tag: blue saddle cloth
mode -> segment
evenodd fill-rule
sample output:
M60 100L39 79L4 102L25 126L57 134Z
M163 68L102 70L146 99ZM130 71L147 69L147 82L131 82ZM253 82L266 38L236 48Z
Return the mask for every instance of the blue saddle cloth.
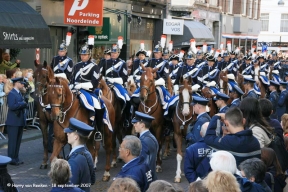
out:
M161 101L163 101L167 103L168 103L171 97L169 92L166 90L164 86L158 86L156 87L160 87L162 91L163 95L161 95L161 94L157 88L156 89L156 90L160 97ZM140 88L137 88L132 95L131 98L139 98L140 94Z
M174 95L173 98L172 96L168 102L168 104L165 110L164 115L166 117L170 117L173 115L170 113L173 113L173 109L171 109L172 107L176 105L179 100L179 95Z

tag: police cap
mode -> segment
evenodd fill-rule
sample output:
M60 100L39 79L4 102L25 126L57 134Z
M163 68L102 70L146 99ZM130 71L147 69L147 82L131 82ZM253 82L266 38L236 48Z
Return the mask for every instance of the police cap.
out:
M151 123L155 118L151 116L141 112L137 111L135 112L135 116L132 120L131 123L133 124L139 122L144 122Z
M232 89L232 92L236 92L240 95L243 95L244 93L239 86L235 85L234 85Z
M279 86L280 84L278 82L271 80L270 81L270 85L275 86Z
M215 62L215 59L212 55L206 58L208 62L209 61Z
M218 101L216 100L221 100L228 101L230 97L227 95L223 93L219 92L217 92L216 95L217 96L212 99L214 100Z
M287 86L287 82L280 81L279 84L285 86Z
M64 132L67 133L76 132L83 136L88 136L91 132L92 130L93 132L94 128L90 126L85 123L74 118L70 118L69 123L70 121L69 127L64 129Z
M244 77L244 81L243 84L251 83L255 83L257 81L253 80L255 79L249 78Z
M202 97L198 96L193 96L192 106L193 105L198 104L206 106L208 103L210 101Z
M8 164L13 160L11 158L6 156L0 155L0 168L1 168L7 167L7 163Z
M14 83L18 82L22 84L25 84L25 80L24 77L16 77L18 78L14 78L10 80Z

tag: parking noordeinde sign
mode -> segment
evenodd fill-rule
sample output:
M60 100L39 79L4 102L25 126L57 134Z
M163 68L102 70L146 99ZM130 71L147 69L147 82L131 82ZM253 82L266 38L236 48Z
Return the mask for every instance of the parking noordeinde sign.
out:
M172 19L164 19L163 26L163 34L179 35L183 35L184 24L184 20Z
M65 0L64 3L64 24L74 25L93 26L102 26L103 16L103 0Z

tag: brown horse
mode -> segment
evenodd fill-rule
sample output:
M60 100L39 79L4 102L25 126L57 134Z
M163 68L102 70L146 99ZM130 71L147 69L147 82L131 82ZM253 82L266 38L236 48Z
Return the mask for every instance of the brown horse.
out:
M215 95L216 94L212 92L209 87L205 87L201 90L203 97L204 97L208 99L209 100L208 104L209 110L209 116L212 117L218 112L217 106L213 100L213 98Z
M150 129L156 138L158 142L159 148L157 156L156 171L157 172L162 172L162 168L161 167L162 161L160 155L162 145L162 141L163 129L164 120L163 116L164 112L162 105L158 96L156 92L155 81L156 73L158 69L158 68L153 69L149 67L145 68L143 64L141 64L141 65L143 72L141 76L140 83L140 104L137 111L142 112L148 114L156 119L152 121L151 129L150 127Z
M191 88L192 79L189 77L188 81L187 79L180 78L179 99L173 116L174 138L176 143L177 149L177 169L175 178L174 182L178 182L177 183L181 182L181 163L183 158L182 147L182 138L186 136L187 130L188 125L192 122L193 118L193 107L191 106L192 98L192 86Z
M48 71L47 84L47 89L48 101L52 107L51 112L51 119L54 120L54 141L53 152L49 160L51 160L58 155L61 150L62 146L67 144L67 137L63 130L65 128L69 126L69 119L73 117L87 124L91 124L89 118L88 110L81 106L78 98L77 100L77 95L73 94L71 90L69 89L67 80L59 77L55 77L50 67ZM103 181L109 181L110 177L110 156L112 152L112 133L107 126L103 126L103 114L96 114L95 118L96 122L96 127L100 130L102 130L103 140L103 145L106 152L106 163L105 170L104 174L102 178ZM94 135L96 131L95 129L87 141L86 145L92 156L96 166L97 161L97 157L100 146L100 142L95 143L93 135ZM107 108L109 113L109 117L112 127L114 127L114 120L115 116L113 106L107 99L103 97L103 100Z
M128 92L129 96L133 96L132 95L135 91L137 88L135 82L131 82L130 79L127 83L127 87L126 88Z
M221 88L220 86L220 91L222 88L223 92L224 93L227 95L229 94L228 84L228 80L227 75L228 71L227 70L225 71L220 71L219 76L220 80L222 80L222 82L220 84Z
M47 63L48 62L44 61L43 65L41 65L35 64L36 70L35 70L33 75L35 80L35 98L36 104L37 114L39 118L39 124L42 132L43 142L44 154L42 164L40 165L40 169L45 168L43 169L47 169L48 155L48 131L47 133L48 127L48 123L52 123L53 122L50 118L50 113L47 112L45 108L48 104L47 91L47 85L46 78L48 74Z
M244 76L238 72L237 75L237 83L239 87L240 87L243 92L245 92L244 83L243 85L244 81Z

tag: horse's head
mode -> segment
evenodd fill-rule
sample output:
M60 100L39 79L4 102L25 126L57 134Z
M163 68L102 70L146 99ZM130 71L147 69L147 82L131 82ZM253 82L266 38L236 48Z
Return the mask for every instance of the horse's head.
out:
M48 68L47 63L45 60L43 64L44 65L40 64L35 67L37 67L33 74L33 76L35 80L35 90L36 96L42 96L46 94L47 90L47 79L49 71L49 68L51 69L49 66ZM53 71L52 72L53 74Z
M156 77L156 72L158 69L159 68L155 68L153 69L149 67L145 68L143 64L141 64L142 66L143 72L141 76L140 83L140 100L145 102L150 94L155 92L155 84L154 80Z
M210 88L209 87L205 87L201 90L203 97L208 98L209 98L213 97L213 94Z
M228 71L227 70L225 71L221 71L219 74L220 79L224 81L223 82L227 83L228 82L228 78L227 75Z
M190 76L189 77L188 79L183 79L181 76L180 80L179 97L179 101L178 105L180 105L180 109L182 112L183 116L188 116L190 113L190 104L192 101L192 88L191 86L192 80Z
M67 96L69 93L72 94L68 86L68 81L65 79L58 77L54 77L56 78L49 79L47 86L47 91L48 101L50 104L52 109L51 110L51 120L59 120L60 117L62 117L62 111L66 105L70 105L73 99L71 101L69 96L68 98Z

